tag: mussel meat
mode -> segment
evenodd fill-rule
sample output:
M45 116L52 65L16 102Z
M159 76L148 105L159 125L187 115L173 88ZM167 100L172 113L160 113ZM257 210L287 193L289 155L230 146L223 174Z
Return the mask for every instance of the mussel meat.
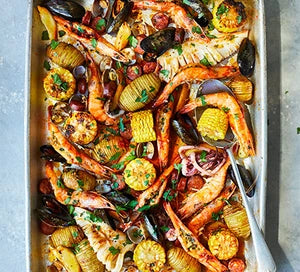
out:
M44 145L40 147L40 150L42 154L41 158L45 159L45 160L58 162L65 163L66 161L66 159L61 156L51 145Z
M175 33L176 29L173 27L169 27L162 30L158 31L147 37L141 41L140 45L143 50L148 53L154 53L158 56L162 55L165 52L174 45L175 41Z
M185 5L189 7L188 9L192 14L195 20L199 25L203 27L207 26L209 22L213 17L211 13L207 7L203 4L201 0L190 0L186 1L182 1Z
M54 226L60 226L60 227L72 225L74 224L74 221L67 208L67 207L61 204L56 200L54 196L50 195L43 195L42 199L42 203L43 203L41 208L37 209L37 212L40 219L49 225Z
M237 166L238 166L239 171L246 193L248 197L252 197L254 195L255 191L255 181L254 181L250 172L250 171L243 166L238 164ZM228 173L230 177L234 182L236 185L237 183L231 164L228 169Z
M247 38L245 38L242 42L240 46L237 58L238 63L241 74L248 77L252 76L255 66L255 48L251 41Z
M162 244L164 244L164 237L160 230L158 226L157 220L155 218L152 214L143 214L143 218L145 223L145 226L146 228L153 240Z
M198 145L200 142L200 138L196 128L195 127L192 120L191 119L187 114L176 114L175 118L172 121L172 125L177 134L185 144L190 145Z
M130 15L132 11L134 4L133 2L129 2L125 4L124 7L117 16L113 19L112 20L112 16L110 19L107 26L107 33L115 32L119 29L122 24Z
M110 18L115 0L94 0L92 7L92 13L94 17L96 17L101 16L101 17L106 19Z
M152 159L154 155L155 151L155 150L154 146L152 142L148 142L146 143L138 143L136 147L136 156L139 158L147 157L148 159Z
M56 124L60 124L64 122L66 119L70 117L71 113L71 109L68 103L62 102L58 102L52 107L51 112L51 118L52 122Z
M45 3L45 5L51 12L71 21L80 21L84 15L85 11L84 7L77 3L69 0L50 0Z

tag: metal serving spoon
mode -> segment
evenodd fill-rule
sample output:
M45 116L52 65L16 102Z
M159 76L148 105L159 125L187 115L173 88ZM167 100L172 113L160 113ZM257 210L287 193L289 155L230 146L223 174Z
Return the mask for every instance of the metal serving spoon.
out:
M217 141L212 140L206 137L202 137L204 141L213 146L217 147L226 148L227 153L230 159L235 177L242 197L243 202L247 215L251 231L252 238L255 250L257 263L258 263L258 271L263 272L272 272L276 271L276 265L269 249L266 243L263 235L258 225L252 210L249 204L247 196L245 192L244 186L239 172L235 158L232 151L232 147L234 142L229 140ZM203 94L213 93L220 92L228 92L229 94L234 96L233 92L224 84L221 81L212 79L203 82L200 86L199 91Z

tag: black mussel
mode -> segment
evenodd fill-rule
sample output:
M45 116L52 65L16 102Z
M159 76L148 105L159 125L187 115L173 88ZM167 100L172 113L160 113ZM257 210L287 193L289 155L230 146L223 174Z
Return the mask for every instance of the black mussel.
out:
M209 10L201 0L190 0L186 1L182 1L183 3L184 4L189 7L188 9L198 24L203 27L207 26L209 22L213 17L210 11Z
M156 32L143 39L140 44L141 48L146 52L149 53L153 53L157 55L158 56L162 55L162 54L174 45L175 41L175 33L176 29L173 27L169 27L162 30Z
M240 46L237 58L238 63L241 74L248 77L252 76L255 66L255 48L251 41L247 38L245 38L242 42Z
M85 11L84 7L77 3L69 0L50 0L45 3L45 6L52 12L68 20L73 21L80 21L84 15Z
M145 60L147 62L156 62L157 56L155 53L148 53L146 51L143 55L143 60Z
M198 145L200 142L200 138L197 130L190 117L186 114L176 114L175 118L172 121L172 125L177 134L185 144L190 145Z
M98 185L95 188L96 191L101 194L105 194L111 192L112 190L111 185L112 187L112 182L109 180L100 180Z
M115 231L116 227L115 223L112 217L103 209L96 209L94 212L94 213L96 216L101 218L105 223L109 225L110 225Z
M111 16L108 22L107 29L107 33L116 32L122 24L130 15L132 11L134 4L133 2L129 2L125 4L123 8L120 12L114 19Z
M99 16L106 19L106 20L110 18L115 1L116 0L94 0L92 7L92 13L94 17L98 17Z
M145 224L145 226L146 228L153 240L162 244L164 244L164 237L161 232L158 225L157 221L153 215L151 214L144 214L143 217Z
M61 156L51 145L44 145L40 147L40 150L42 154L41 157L42 158L49 161L52 161L64 163L66 162L66 159Z
M42 203L43 203L41 208L37 209L37 212L40 219L49 225L54 226L61 226L59 227L68 226L74 224L74 221L67 208L67 207L61 204L56 200L54 196L50 195L43 195L42 199Z
M106 194L105 193L105 197L112 202L117 205L125 205L130 202L131 199L127 197L127 196L122 193L118 191L112 191Z
M244 166L237 164L239 171L246 193L249 197L252 197L254 195L255 191L255 183L249 170L247 170ZM228 173L230 178L237 184L233 170L231 164L228 169Z

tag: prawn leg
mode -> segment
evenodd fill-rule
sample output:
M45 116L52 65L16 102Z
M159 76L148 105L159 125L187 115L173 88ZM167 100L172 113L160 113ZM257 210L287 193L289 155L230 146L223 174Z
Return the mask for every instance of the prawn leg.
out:
M111 44L106 40L102 37L96 34L94 30L82 24L75 22L71 22L60 17L54 15L54 19L57 23L70 37L74 38L82 43L87 47L93 46L95 51L98 51L100 54L108 56L118 61L123 62L128 62L129 60Z
M183 219L187 218L200 209L203 205L208 203L213 200L219 195L223 188L225 183L226 178L227 170L230 164L229 157L224 164L216 174L210 177L205 180L206 182L202 188L196 192L191 194L183 201L183 205L178 211L179 214Z
M158 109L156 117L157 133L157 139L158 155L160 167L160 170L164 169L167 166L168 162L169 153L170 145L170 122L174 105L174 101L169 101L169 102Z
M76 206L89 209L110 209L115 210L114 205L97 193L92 191L73 191L70 195L68 189L58 184L59 178L58 174L54 171L53 163L47 161L46 166L46 176L48 177L52 187L54 191L54 195L59 202L65 205L67 204Z
M196 236L183 224L174 212L171 207L170 203L164 202L163 206L166 212L171 220L177 234L179 240L183 248L188 254L196 259L203 265L209 269L209 271L216 272L224 272L228 271L227 267L225 266L214 256L198 241Z
M175 164L180 162L180 158L181 157L177 156L169 167L165 169L155 183L152 185L141 194L139 195L138 199L138 203L135 209L136 210L137 210L145 205L148 205L153 206L159 203L160 200L163 194L168 182L168 178L171 174L174 168L174 164Z
M190 102L181 109L180 113L185 113L189 112L197 107L200 107L205 105L209 105L217 107L220 109L227 109L227 113L229 120L229 124L239 143L242 154L246 157L255 155L255 150L253 138L251 133L247 125L244 112L239 104L235 98L229 94L225 92L220 92L222 93L217 93L204 95L200 98L196 98L196 99Z
M196 21L189 17L187 13L184 8L174 3L162 1L163 2L149 1L136 1L138 2L134 2L134 6L133 9L136 10L147 9L151 9L158 12L162 12L167 13L178 26L187 30L196 38L199 38L207 43L210 39L204 34L204 32ZM194 30L197 29L197 31Z
M61 132L57 126L51 121L50 116L50 108L49 106L48 123L48 128L50 136L50 142L54 149L66 159L69 164L75 164L79 166L84 169L103 177L110 178L114 170L106 166L102 165L93 159L85 153L76 149L67 139Z
M217 79L229 77L233 76L239 73L236 67L230 66L213 67L209 68L205 67L196 67L187 65L187 67L178 72L174 77L165 87L163 91L156 101L153 107L158 107L167 100L169 96L175 89L175 88L184 83L189 82L198 81L209 79Z
M211 221L213 213L217 213L223 208L225 204L224 200L229 199L234 192L236 188L235 184L233 183L232 183L224 189L219 196L219 197L214 200L202 209L200 213L199 213L190 220L187 226L193 233L197 236L201 230L202 227L207 223Z

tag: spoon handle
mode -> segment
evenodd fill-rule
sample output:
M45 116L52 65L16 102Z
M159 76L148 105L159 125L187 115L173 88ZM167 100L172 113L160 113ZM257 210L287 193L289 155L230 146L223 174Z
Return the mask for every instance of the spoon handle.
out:
M227 149L227 153L228 153L237 182L239 187L243 202L248 218L249 223L251 231L252 238L255 250L257 263L258 263L258 271L263 272L276 272L276 266L270 251L265 241L262 233L257 223L254 215L251 208L250 208L244 188L240 174L233 154L231 149Z

